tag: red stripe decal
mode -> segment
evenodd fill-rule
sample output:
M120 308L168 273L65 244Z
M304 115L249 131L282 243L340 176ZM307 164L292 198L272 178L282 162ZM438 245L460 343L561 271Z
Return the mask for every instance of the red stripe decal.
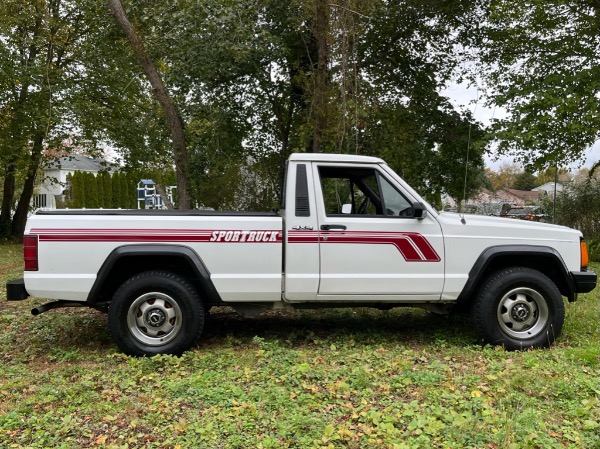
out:
M407 262L439 262L441 259L435 250L424 236L418 233L412 233L356 231L325 232L311 231L290 231L288 235L288 243L313 243L334 244L338 243L351 244L387 244L395 246Z
M32 229L29 234L37 234L40 241L57 242L202 242L225 243L282 243L282 232L277 230L204 230L166 229Z
M234 243L282 243L282 231L270 230L204 230L182 229L54 229L33 228L29 233L39 235L39 241L54 242L193 242ZM424 236L418 233L412 233L357 231L330 232L308 231L290 231L287 237L288 243L314 243L333 244L337 243L354 244L390 244L396 247L407 262L438 262L442 259Z

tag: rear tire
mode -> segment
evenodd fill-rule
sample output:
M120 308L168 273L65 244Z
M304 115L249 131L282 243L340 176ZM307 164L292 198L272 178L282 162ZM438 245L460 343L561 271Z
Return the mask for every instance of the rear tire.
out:
M187 279L176 274L164 271L147 271L134 276L121 285L114 296L108 310L108 323L113 340L124 353L135 356L150 356L158 354L166 354L179 355L192 347L203 329L205 314L199 294Z
M547 347L551 345L560 334L564 320L564 305L562 296L556 285L544 274L536 270L524 267L513 267L500 270L492 274L483 284L474 301L473 308L473 317L476 328L486 342L495 345L503 345L506 349L513 350Z

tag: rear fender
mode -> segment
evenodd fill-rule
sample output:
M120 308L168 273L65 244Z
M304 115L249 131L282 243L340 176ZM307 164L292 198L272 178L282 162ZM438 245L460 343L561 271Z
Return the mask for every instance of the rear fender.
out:
M118 247L109 254L99 271L95 282L87 298L87 303L95 303L109 300L118 286L128 278L140 272L152 269L169 269L169 266L165 266L164 261L177 261L189 273L194 277L207 304L218 304L222 301L211 279L209 271L199 255L191 248L181 245L172 245L145 244L141 245L126 245ZM126 275L122 271L123 263L128 260L132 262L126 264Z

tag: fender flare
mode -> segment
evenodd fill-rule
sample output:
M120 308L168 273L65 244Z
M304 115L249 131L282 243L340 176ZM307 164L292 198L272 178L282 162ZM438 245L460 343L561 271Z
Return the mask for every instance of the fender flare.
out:
M97 303L104 284L108 281L111 271L118 261L127 257L137 257L141 256L148 257L172 256L179 257L185 260L198 278L208 304L215 304L223 302L213 283L208 269L201 258L194 250L187 246L179 245L144 244L140 245L125 245L115 248L108 256L99 270L96 279L88 296L87 303Z
M527 245L497 245L485 249L476 260L468 275L468 279L460 294L457 299L457 303L462 304L467 303L482 279L488 268L492 265L494 261L501 257L508 257L516 259L513 266L527 266L527 264L520 263L518 260L528 256L549 260L559 268L559 272L560 280L552 279L558 285L562 285L561 293L568 298L569 302L574 302L576 297L574 284L566 265L560 254L556 249L547 246Z

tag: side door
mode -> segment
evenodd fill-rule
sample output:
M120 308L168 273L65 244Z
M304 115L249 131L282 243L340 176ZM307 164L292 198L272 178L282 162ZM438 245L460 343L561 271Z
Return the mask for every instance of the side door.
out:
M444 287L444 245L440 225L432 215L416 218L413 205L418 198L411 197L401 184L378 165L354 164L341 165L313 162L312 167L317 199L317 214L319 230L320 278L318 299L332 301L372 300L376 302L387 301L406 301L439 300Z

